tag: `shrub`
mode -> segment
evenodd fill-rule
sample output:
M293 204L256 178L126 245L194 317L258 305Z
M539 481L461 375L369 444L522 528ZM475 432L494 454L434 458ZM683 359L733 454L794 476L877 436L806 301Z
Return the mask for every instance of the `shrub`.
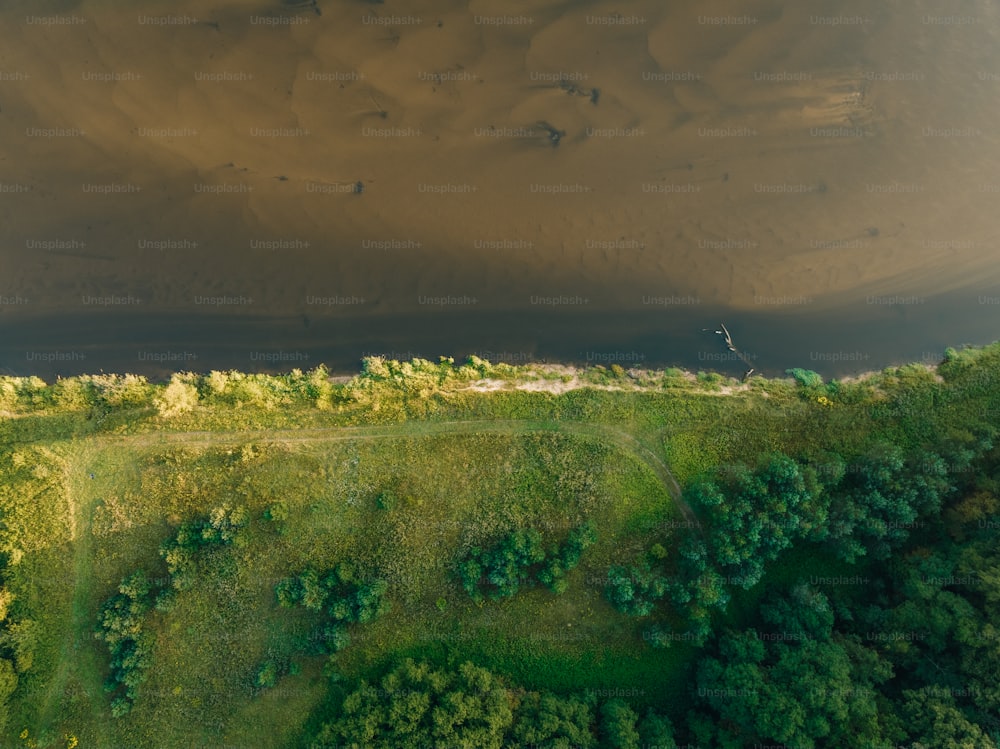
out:
M151 658L151 646L143 630L143 619L151 604L152 587L143 571L139 570L123 580L116 595L106 601L100 610L95 637L107 644L111 656L109 677L105 683L105 690L120 693L112 702L111 708L113 717L121 717L127 713L136 697L138 687L145 681Z
M392 510L397 505L398 499L395 493L392 489L385 489L376 496L376 506L382 510Z
M281 580L274 588L279 605L286 607L301 605L310 610L324 613L328 621L319 631L319 635L311 638L323 643L322 651L334 653L347 647L351 641L345 625L355 623L368 623L383 615L389 609L386 595L388 587L384 580L356 581L353 566L342 563L322 574L309 567L297 576Z
M475 600L483 600L484 596L497 600L515 595L521 586L540 582L558 595L566 590L565 574L576 567L584 550L595 542L596 536L593 526L588 522L571 531L565 544L545 550L541 536L536 529L519 529L512 532L491 549L474 548L457 564L457 575L465 591Z
M668 587L666 578L651 569L648 565L639 568L616 565L609 568L608 581L605 592L606 597L615 609L622 613L632 616L645 616L652 613L657 602L666 594Z
M784 372L794 378L798 384L806 388L815 388L823 385L823 380L822 376L814 371L800 368L791 368Z
M273 523L278 533L283 534L287 532L287 528L286 521L288 517L288 507L285 502L280 500L273 503L266 508L263 514L265 520Z
M278 669L276 664L272 660L268 660L259 668L254 680L254 685L259 688L271 688L276 684L278 676Z
M191 411L198 405L198 392L196 387L179 374L172 374L171 380L163 392L156 396L154 403L160 416L169 419Z

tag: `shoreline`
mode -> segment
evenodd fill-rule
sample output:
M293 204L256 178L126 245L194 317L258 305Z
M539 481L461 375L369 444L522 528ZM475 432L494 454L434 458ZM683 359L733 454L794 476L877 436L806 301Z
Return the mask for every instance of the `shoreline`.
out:
M224 369L198 370L182 368L169 370L169 374L154 377L128 372L106 372L102 369L96 373L84 373L65 376L58 375L50 380L38 374L19 374L8 368L0 368L0 380L41 380L48 385L67 380L100 376L141 377L153 385L167 385L174 374L189 374L207 376L214 372L236 373L262 377L283 377L297 370L307 372L326 365L321 363L307 368L300 367L264 372L256 372L239 369ZM455 363L456 367L468 365L473 358L492 367L509 367L519 375L528 375L527 383L540 378L544 380L546 374L578 380L583 375L595 372L611 372L611 366L618 363L581 365L569 362L529 362L514 364L500 361L496 362L470 356L465 362ZM633 382L647 378L661 378L673 374L695 383L699 374L714 375L746 386L739 389L749 389L750 380L793 380L790 376L772 376L756 373L746 381L731 374L710 368L693 370L682 367L642 368L621 366L625 374ZM362 367L353 373L340 369L328 369L327 381L336 385L346 384L362 375L365 360L377 358L387 362L395 361L401 364L411 364L415 362L428 362L437 367L434 361L423 359L393 360L382 357L365 357L360 360ZM880 369L865 370L848 376L824 378L826 382L860 382L881 374L887 369L893 369L914 364L936 371L938 365L921 362L903 362ZM519 378L514 376L502 379L483 377L483 381L509 383ZM582 383L592 387L594 383ZM644 389L637 385L634 389Z
M280 378L324 369L325 381L335 386L348 386L365 381L402 382L413 373L442 372L441 367L448 366L453 376L441 379L439 390L449 392L487 392L520 390L557 394L585 388L614 391L657 391L690 385L694 391L717 395L724 395L755 390L770 382L795 382L793 375L769 376L759 373L743 378L708 368L695 371L680 367L624 367L617 363L580 365L566 362L527 362L516 364L493 362L473 355L458 363L453 357L440 357L438 362L420 358L394 360L379 356L362 357L360 367L353 372L329 369L323 364L307 368L300 367L270 372L252 372L236 369L216 369L205 371L178 369L158 377L125 373L108 373L104 372L57 377L51 381L37 375L12 374L10 370L0 370L0 383L41 382L50 388L58 383L81 379L88 380L138 378L153 386L167 386L175 376L209 377L213 372L234 373L253 378ZM940 361L932 364L915 361L895 363L880 369L871 369L840 377L822 378L824 383L861 384L903 367L918 367L932 373L937 381L945 381L938 372L939 366L947 360L947 353L942 352ZM960 350L980 353L1000 345L998 341L982 346L969 346ZM371 376L372 368L391 370L388 376ZM482 376L472 376L477 370Z
M19 376L35 375L48 379L98 372L133 373L164 381L175 370L277 372L293 367L312 368L322 361L334 374L353 375L365 356L379 355L398 360L426 358L436 361L440 353L463 361L467 355L518 365L566 364L582 368L617 364L625 368L705 370L738 377L751 367L768 377L781 377L788 368L807 368L827 378L844 378L909 362L937 363L948 345L985 345L996 339L999 321L987 310L971 314L972 301L964 295L942 298L897 313L881 308L871 310L846 307L833 316L800 309L796 314L737 314L730 309L684 309L662 314L624 310L512 310L503 314L472 310L462 314L432 311L412 316L389 310L372 317L365 314L329 317L232 313L164 315L152 310L89 309L68 319L57 315L25 315L26 310L0 310L5 332L0 349L0 371ZM714 331L723 320L746 359L741 360ZM863 312L882 312L882 317L857 317Z
M743 379L711 370L700 370L701 374L721 377L722 381L715 379L703 386L697 372L679 368L650 369L624 368L625 379L612 384L589 381L587 375L611 373L611 369L600 365L582 368L571 364L546 363L535 365L519 365L515 374L508 378L483 378L469 383L464 387L451 388L450 392L471 391L475 392L520 391L547 392L558 395L569 391L588 388L611 391L652 391L661 392L665 389L664 380L674 375L693 387L695 391L710 395L729 395L759 389L759 385L772 382L795 383L795 377L771 377L756 375ZM945 382L937 372L938 366L917 362L907 362L877 370L869 370L845 377L824 379L824 384L835 382L851 385L863 383L877 378L887 371L915 365L933 373L936 381ZM355 378L344 375L333 375L328 380L335 384L347 384ZM767 397L766 391L761 391L762 396Z

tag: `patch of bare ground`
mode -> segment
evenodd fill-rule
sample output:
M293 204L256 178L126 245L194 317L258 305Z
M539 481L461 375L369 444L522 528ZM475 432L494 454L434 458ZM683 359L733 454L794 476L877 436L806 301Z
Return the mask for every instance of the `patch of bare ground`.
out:
M628 371L629 380L624 380L614 384L598 383L591 382L581 377L581 370L567 365L542 365L523 372L517 378L508 380L491 378L485 378L474 381L463 387L454 388L458 391L493 392L500 390L518 390L532 392L545 392L557 395L574 390L586 388L610 391L642 391L663 389L658 383L663 373L654 371L633 369ZM747 391L752 388L748 383L733 385L720 385L714 390L697 389L692 392L708 395L730 395ZM690 382L697 383L697 377L692 373L686 371L682 377ZM643 385L643 380L650 383Z

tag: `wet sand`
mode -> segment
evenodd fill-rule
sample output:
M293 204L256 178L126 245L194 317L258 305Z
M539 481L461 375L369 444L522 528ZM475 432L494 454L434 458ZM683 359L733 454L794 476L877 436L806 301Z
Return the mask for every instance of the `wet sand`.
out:
M707 356L725 348L700 331L724 318L745 350L766 351L765 371L801 366L828 372L866 369L951 345L994 340L1000 308L993 300L1000 275L994 224L1000 188L993 165L1000 148L993 103L1000 92L999 11L983 2L948 17L929 1L890 11L857 2L663 4L417 3L330 3L315 7L270 2L138 3L124 11L107 3L8 3L0 13L0 364L17 373L237 367L275 369L304 365L255 352L298 352L350 371L364 352L452 354L473 350L577 362L641 352L646 363L725 368ZM849 350L869 355L863 363L832 359Z

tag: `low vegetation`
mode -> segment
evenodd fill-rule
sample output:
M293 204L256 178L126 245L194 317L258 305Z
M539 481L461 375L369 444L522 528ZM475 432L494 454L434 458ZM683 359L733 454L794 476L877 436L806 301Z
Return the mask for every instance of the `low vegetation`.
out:
M784 380L595 368L581 372L488 364L367 359L358 377L336 384L324 369L273 376L234 373L176 374L168 384L110 375L44 381L0 377L0 745L44 748L84 746L475 747L874 746L1000 746L999 647L1000 454L994 429L1000 409L1000 347L946 351L939 367L900 366L861 380L826 382L814 372L793 369Z
M532 528L521 528L512 532L493 548L486 550L476 547L470 550L458 566L458 575L465 591L476 601L482 601L485 595L494 601L515 595L522 585L541 583L555 594L564 593L567 587L566 573L576 568L580 561L583 551L596 541L596 532L589 522L571 530L563 546L554 545L546 551L540 532Z

